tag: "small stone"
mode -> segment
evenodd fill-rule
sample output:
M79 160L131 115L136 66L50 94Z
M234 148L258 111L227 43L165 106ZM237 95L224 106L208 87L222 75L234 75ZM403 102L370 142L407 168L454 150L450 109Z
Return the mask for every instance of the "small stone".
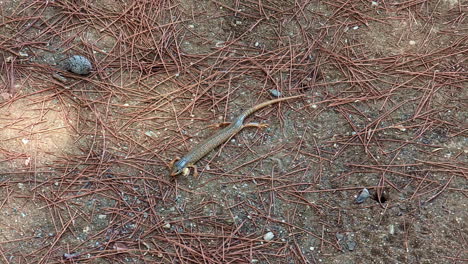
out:
M145 136L146 135L150 137L157 137L157 136L153 131L149 130L145 132Z
M372 1L371 4L373 6L378 6L378 2L374 1Z
M355 26L351 29L356 30L360 27L359 26Z
M335 235L338 241L339 241L343 240L345 236L343 234L339 233L338 233Z
M163 227L163 228L168 229L172 228L171 227L171 224L170 223L166 223Z
M107 217L107 215L100 214L99 216L98 214L98 218L101 219L106 219Z
M19 189L24 189L24 184L22 183L18 183L17 185Z
M269 91L272 96L275 97L279 97L281 96L281 92L275 89L270 89Z
M360 194L355 200L358 204L362 203L369 198L370 194L368 190L365 187Z
M410 41L409 42L410 45L415 45L416 43L416 41L412 40Z
M269 232L267 233L263 236L263 239L266 241L271 241L274 237L274 236L273 232Z
M63 258L67 260L72 260L70 259L76 258L80 256L80 253L64 253Z
M356 246L356 242L351 240L352 241L347 241L347 242L346 244L349 251L353 251L354 250Z
M90 61L85 57L79 55L75 55L65 60L62 64L63 69L80 75L86 75L90 73L92 69L92 65Z

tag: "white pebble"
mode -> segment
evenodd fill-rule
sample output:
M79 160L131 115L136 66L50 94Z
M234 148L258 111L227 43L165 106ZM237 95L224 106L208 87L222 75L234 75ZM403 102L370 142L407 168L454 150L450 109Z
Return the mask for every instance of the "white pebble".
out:
M99 216L98 214L98 218L101 219L106 219L107 217L107 215L100 214Z
M265 234L263 238L264 238L265 241L271 241L274 237L274 236L273 232L269 232Z

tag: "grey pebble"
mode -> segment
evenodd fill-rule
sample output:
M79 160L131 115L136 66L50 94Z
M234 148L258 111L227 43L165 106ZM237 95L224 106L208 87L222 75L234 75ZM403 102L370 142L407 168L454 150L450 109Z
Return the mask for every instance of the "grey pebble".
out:
M370 194L368 190L365 187L356 199L355 198L356 203L360 204L361 203L362 203L369 198Z
M346 244L349 251L353 251L354 250L356 246L356 242L351 240L348 240Z
M343 240L345 236L343 234L337 233L336 232L336 237L338 241L339 241Z
M92 69L92 65L90 61L85 57L79 55L75 55L71 57L62 62L62 65L63 69L80 75L86 75L90 73Z
M272 96L275 97L279 97L281 96L281 92L275 89L270 89L269 91Z

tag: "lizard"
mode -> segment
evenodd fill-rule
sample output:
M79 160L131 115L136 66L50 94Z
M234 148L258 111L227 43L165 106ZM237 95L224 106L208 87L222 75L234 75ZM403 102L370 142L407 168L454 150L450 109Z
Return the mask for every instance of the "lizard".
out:
M194 175L196 178L198 174L195 163L197 162L214 149L231 138L246 127L253 127L264 128L269 126L266 124L252 123L244 124L244 120L250 115L259 110L267 106L284 101L303 97L303 95L296 96L293 96L275 99L258 104L244 111L227 126L192 148L188 153L181 158L177 157L169 163L170 171L170 176L176 176L181 174L185 176L190 173L190 168L194 168Z

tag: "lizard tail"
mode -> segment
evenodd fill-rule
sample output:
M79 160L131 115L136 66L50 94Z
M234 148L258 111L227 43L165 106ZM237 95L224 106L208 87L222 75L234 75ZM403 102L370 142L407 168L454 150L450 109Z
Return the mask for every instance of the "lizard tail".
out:
M263 108L272 104L280 102L297 98L303 97L305 95L296 95L298 96L293 96L281 98L276 99L264 102L257 105L251 108L244 111L239 117L237 121L243 120L241 121L243 122L245 118L246 118L253 113Z

